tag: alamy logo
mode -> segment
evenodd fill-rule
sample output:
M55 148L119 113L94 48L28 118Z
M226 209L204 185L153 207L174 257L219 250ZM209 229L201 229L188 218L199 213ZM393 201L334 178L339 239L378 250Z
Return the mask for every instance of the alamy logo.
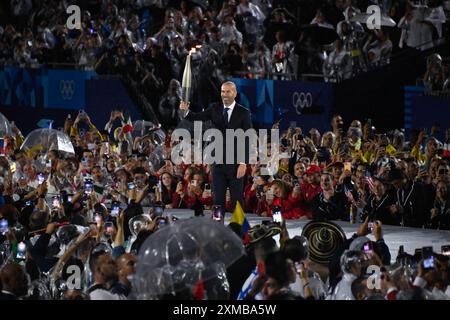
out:
M240 129L235 130L227 129L224 135L219 129L209 129L202 133L202 123L198 121L194 121L194 135L193 139L197 143L191 144L192 139L191 134L188 130L179 128L174 131L171 136L172 144L171 159L174 164L224 164L222 163L231 164L245 163L254 164L259 163L261 166L261 175L273 175L277 173L280 159L289 158L288 153L280 153L279 134L279 129L270 129L270 142L269 144L268 134L266 129L259 129L258 133L253 129L244 130ZM203 142L209 143L203 148Z
M376 265L375 265L370 265L367 269L366 273L370 275L367 280L367 285L368 289L372 290L377 289L375 290L380 290L381 288L380 267Z
M73 80L60 80L59 89L60 87L60 93L63 100L70 100L72 99L75 92L75 81Z
M366 22L367 28L371 30L377 29L377 30L381 29L381 10L379 6L375 5L371 5L367 7L366 13L371 16L369 16Z
M70 14L66 22L66 25L69 30L77 29L80 30L81 28L81 10L79 6L75 5L71 5L67 7L66 12L68 14Z
M67 274L69 274L69 275L66 282L68 290L80 290L81 288L81 271L79 266L75 265L69 265L67 269Z

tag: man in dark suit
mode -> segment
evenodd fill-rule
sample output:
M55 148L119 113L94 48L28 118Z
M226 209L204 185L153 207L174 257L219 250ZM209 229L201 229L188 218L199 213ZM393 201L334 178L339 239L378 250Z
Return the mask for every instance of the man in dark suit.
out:
M221 205L224 209L226 206L226 191L228 186L230 192L232 209L233 211L237 200L243 206L243 180L246 170L246 163L248 163L248 145L246 142L246 154L243 161L237 162L237 150L235 141L227 141L226 136L226 129L232 129L234 130L241 129L245 131L252 128L250 112L245 108L234 101L237 95L236 85L229 81L224 83L221 88L221 93L222 103L213 104L207 109L201 112L197 113L189 111L189 105L185 102L180 102L180 109L186 112L185 119L192 121L205 121L210 120L213 128L220 130L223 136L223 164L213 163L212 168L214 199L214 205ZM231 164L226 162L227 149L224 147L229 147L234 143L234 160Z

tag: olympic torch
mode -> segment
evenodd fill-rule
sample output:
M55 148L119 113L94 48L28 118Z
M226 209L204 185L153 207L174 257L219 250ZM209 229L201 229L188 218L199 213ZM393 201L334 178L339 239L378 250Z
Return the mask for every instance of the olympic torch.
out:
M190 102L192 86L192 82L191 63L191 54L195 52L195 48L194 48L189 51L189 52L186 59L184 71L182 81L182 101L188 103Z

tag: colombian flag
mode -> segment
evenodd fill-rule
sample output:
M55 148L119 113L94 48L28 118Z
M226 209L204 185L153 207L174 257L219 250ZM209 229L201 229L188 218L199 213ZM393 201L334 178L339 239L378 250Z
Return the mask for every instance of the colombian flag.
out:
M248 232L250 228L250 225L240 204L238 200L236 203L235 209L231 218L230 223L236 223L242 226L242 233L244 237L244 244L247 244L249 240Z

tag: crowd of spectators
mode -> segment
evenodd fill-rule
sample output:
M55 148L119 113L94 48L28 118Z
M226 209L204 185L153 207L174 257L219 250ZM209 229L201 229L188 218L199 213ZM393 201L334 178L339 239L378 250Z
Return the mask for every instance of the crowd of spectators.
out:
M295 79L304 74L323 74L328 81L347 79L358 73L389 63L391 54L400 51L431 48L442 40L446 17L442 1L428 1L428 8L417 7L413 2L397 0L391 1L336 1L238 0L192 1L188 0L140 1L90 1L86 4L81 1L51 1L13 0L2 3L2 24L0 28L0 65L9 66L71 65L86 70L94 70L100 74L119 74L133 79L148 96L160 96L168 87L171 79L181 79L186 55L190 49L197 46L197 52L193 55L194 84L206 92L218 92L223 79L231 77L245 77L259 79ZM375 4L379 5L382 15L382 29L370 31L365 24L350 20L356 15L366 12L366 7ZM73 4L81 6L81 29L68 29L66 8ZM387 16L399 24L394 27L384 27ZM153 109L158 109L158 99L154 99ZM198 97L199 102L203 103L207 98Z
M192 209L196 212L210 212L212 200L210 165L173 164L170 158L172 143L169 130L165 135L156 135L162 129L157 126L142 135L133 135L131 123L121 111L114 110L104 129L97 129L85 112L66 120L64 131L73 143L75 154L52 149L42 154L42 146L19 150L24 138L17 127L13 126L14 135L5 137L2 161L0 217L2 221L1 250L4 267L1 272L4 298L27 296L25 288L48 298L42 291L42 281L50 276L65 280L70 275L65 268L72 263L85 266L90 253L90 279L83 288L91 299L119 299L129 294L131 284L128 280L143 241L161 226L153 214L156 207L166 210L179 208ZM450 129L443 132L435 125L427 135L426 130L414 131L408 140L400 129L379 135L369 119L363 124L357 120L350 121L347 131L341 116L335 115L331 120L331 131L321 133L316 128L304 133L301 128L290 128L281 135L280 150L271 150L272 155L278 152L291 155L286 159L279 159L279 170L271 176L261 174L261 164L249 165L245 178L244 211L269 218L280 207L283 219L310 219L314 221L346 221L363 224L356 236L348 240L349 252L339 251L332 265L328 266L331 278L317 278L302 258L295 256L299 244L293 240L290 253L278 250L271 238L262 243L259 251L257 243L242 264L249 266L250 282L245 281L236 270L228 277L232 287L230 297L235 298L246 283L248 298L281 298L292 298L289 284L298 282L295 296L336 299L364 298L371 294L381 295L380 291L367 292L362 284L354 284L350 281L368 281L361 272L374 257L369 258L350 245L350 241L367 235L369 223L374 227L377 245L382 247L377 265L389 265L390 257L382 239L381 225L387 225L444 230L450 230L449 164L450 148ZM391 292L404 291L425 295L437 288L445 291L444 269L447 260L439 260L439 283L427 278L426 271L415 263L418 280L410 279L409 286L404 286L405 279L390 280L388 272L384 278L391 298L397 297ZM136 234L129 228L130 220L146 213L154 219L148 226ZM88 298L80 292L53 288L55 292L65 292L67 298ZM102 255L92 249L97 242L113 248ZM259 274L253 255L257 262L266 261L266 274ZM25 272L40 284L25 286ZM112 213L114 204L119 204L123 210L117 217ZM316 279L312 294L304 285ZM27 248L21 259L16 259L22 244ZM27 269L13 263L10 259L21 262ZM232 229L240 235L239 224ZM345 272L340 283L339 269ZM349 297L350 286L355 293ZM233 211L228 202L226 210ZM344 290L341 296L335 290ZM285 239L287 230L281 231ZM354 268L347 263L357 263ZM292 261L297 262L296 270Z

